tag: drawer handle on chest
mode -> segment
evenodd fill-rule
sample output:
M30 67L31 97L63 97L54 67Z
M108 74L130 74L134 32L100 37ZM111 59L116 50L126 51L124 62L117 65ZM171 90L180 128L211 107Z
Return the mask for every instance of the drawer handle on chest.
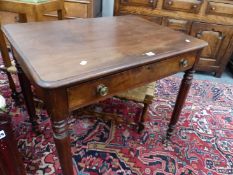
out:
M211 8L212 11L215 11L216 9L215 5L214 7L213 5Z
M181 59L180 62L180 67L183 67L184 68L188 66L188 60L184 59Z
M174 1L170 0L168 1L168 5L172 6L171 5L174 3L172 2Z
M97 94L101 96L106 96L108 93L108 87L102 84L101 84L97 86Z
M198 5L195 4L191 7L194 9L198 8Z

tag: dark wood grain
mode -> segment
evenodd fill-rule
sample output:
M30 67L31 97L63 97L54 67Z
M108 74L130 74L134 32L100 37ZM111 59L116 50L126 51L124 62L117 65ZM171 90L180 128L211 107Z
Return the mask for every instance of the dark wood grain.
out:
M14 48L16 48L19 54L23 58L18 60L23 69L27 69L30 73L32 80L41 87L51 88L63 86L72 83L84 81L133 67L152 62L158 61L162 58L194 50L199 49L206 45L203 41L194 38L155 24L141 18L132 16L125 17L116 17L89 19L68 20L51 22L11 25L4 26L4 31ZM156 56L146 56L145 53L153 51ZM83 61L88 61L85 66L79 65ZM187 39L191 41L188 44L185 40Z
M144 17L145 16L151 21L153 21L158 24L162 24L157 21L163 20L162 25L164 25L175 30L181 31L206 41L210 44L208 47L204 49L201 55L200 63L196 70L210 72L214 72L217 77L220 77L230 59L230 54L225 54L233 51L228 45L232 45L231 40L233 36L233 0L157 0L157 6L153 8L149 6L146 7L142 4L138 3L137 6L131 3L127 3L122 0L115 0L115 15L127 15L131 14ZM152 19L159 19L157 20L150 20ZM125 1L132 2L127 0Z
M21 89L24 97L25 103L28 113L30 121L32 125L32 129L35 131L39 131L37 127L38 127L37 121L36 111L34 103L33 93L31 88L31 84L30 82L21 68L17 62L16 60L16 65L18 72L18 77Z
M29 81L26 82L33 84L36 89L43 94L43 98L52 121L53 133L58 155L62 169L64 175L69 175L73 174L72 165L72 159L68 129L69 112L120 92L128 90L182 71L187 72L182 84L175 109L171 120L170 129L168 133L168 139L178 119L190 86L191 74L195 67L199 59L200 50L208 44L206 42L152 23L138 17L127 16L123 17L117 17L83 20L78 20L15 25L9 25L4 28L5 34L10 41L14 49L14 56ZM108 89L107 93L101 94L98 90L100 86ZM87 61L87 65L79 65L83 60ZM146 55L149 51L155 54L150 56ZM142 121L145 117L147 111L144 111Z
M71 150L70 139L68 131L68 126L69 112L67 102L66 104L67 95L64 90L60 89L53 89L55 90L48 91L47 94L45 102L47 107L47 109L52 121L53 135L58 155L63 172L64 175L72 175L73 173L72 158Z
M160 79L175 73L188 69L192 68L195 61L196 52L190 52L192 53L181 54L178 56L174 56L171 58L165 59L159 62L135 68L132 68L128 70L117 73L113 75L106 76L102 78L88 82L84 83L80 83L76 86L72 86L72 87L68 89L69 108L73 110L81 107L84 105L92 103L95 101L103 100L103 99L116 94L120 92L124 92L126 87L132 89L154 81L156 79ZM97 86L101 84L107 86L109 90L109 94L103 97L97 93ZM179 62L183 59L188 61L187 67L182 67ZM86 87L89 87L89 90L87 91Z

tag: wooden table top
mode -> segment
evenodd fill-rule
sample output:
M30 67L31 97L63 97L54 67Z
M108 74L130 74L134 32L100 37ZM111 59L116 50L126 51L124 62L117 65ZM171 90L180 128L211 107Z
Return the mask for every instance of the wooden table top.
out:
M4 25L3 30L9 40L19 55L18 61L23 69L32 81L42 88L54 88L64 86L68 86L73 83L83 82L91 79L100 77L138 66L168 58L168 57L182 53L202 48L208 44L201 40L153 23L139 17L131 16L123 16L119 17L111 17L88 19L82 19L46 22L36 23L16 24Z

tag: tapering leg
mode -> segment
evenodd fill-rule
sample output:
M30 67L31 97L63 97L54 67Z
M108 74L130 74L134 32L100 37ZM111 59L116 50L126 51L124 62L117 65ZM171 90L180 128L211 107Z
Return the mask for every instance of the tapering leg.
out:
M187 96L192 83L193 75L194 71L193 70L189 70L185 72L180 88L179 93L177 97L176 102L172 115L169 125L169 127L167 131L167 135L166 138L169 139L170 139L171 136L179 119L180 114L183 106L185 102Z
M1 28L0 29L0 50L2 55L4 66L7 68L11 66L12 66L8 51L4 36L1 30ZM12 92L12 97L15 101L19 101L18 98L18 93L17 93L15 84L11 75L9 72L6 72L6 74L8 78L9 85ZM1 24L0 26L1 27Z
M68 124L67 120L63 120L59 121L56 121L52 122L53 130L53 134L57 152L58 154L59 159L63 174L64 175L72 175L73 173L72 156L71 151L70 138L68 132Z
M141 133L144 129L144 124L143 124L145 120L147 113L148 108L151 103L152 103L153 97L154 96L147 95L146 96L143 103L144 103L144 105L141 117L139 120L138 127L138 133Z
M61 89L59 90L54 90L48 91L46 92L47 96L45 101L48 112L51 118L53 131L53 135L60 163L62 169L63 175L73 175L73 171L72 156L71 150L70 139L68 131L68 123L69 113L67 103L68 105L66 93L66 89Z
M38 125L36 119L36 112L34 102L33 95L31 87L31 83L30 82L17 62L16 61L16 65L18 72L18 77L21 88L24 98L26 107L29 115L30 121L32 124L32 126L33 130L38 131Z

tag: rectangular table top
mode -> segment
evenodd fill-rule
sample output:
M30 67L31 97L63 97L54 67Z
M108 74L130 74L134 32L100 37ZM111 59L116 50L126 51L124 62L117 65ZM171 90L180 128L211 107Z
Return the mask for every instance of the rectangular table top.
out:
M186 52L203 48L207 43L201 40L153 23L139 17L133 16L122 16L118 17L108 17L89 19L82 19L19 24L12 24L4 26L3 30L12 45L20 56L17 60L30 79L39 86L43 88L54 88L63 86L67 86L72 83L77 83L100 77L138 66L165 59L171 56Z

